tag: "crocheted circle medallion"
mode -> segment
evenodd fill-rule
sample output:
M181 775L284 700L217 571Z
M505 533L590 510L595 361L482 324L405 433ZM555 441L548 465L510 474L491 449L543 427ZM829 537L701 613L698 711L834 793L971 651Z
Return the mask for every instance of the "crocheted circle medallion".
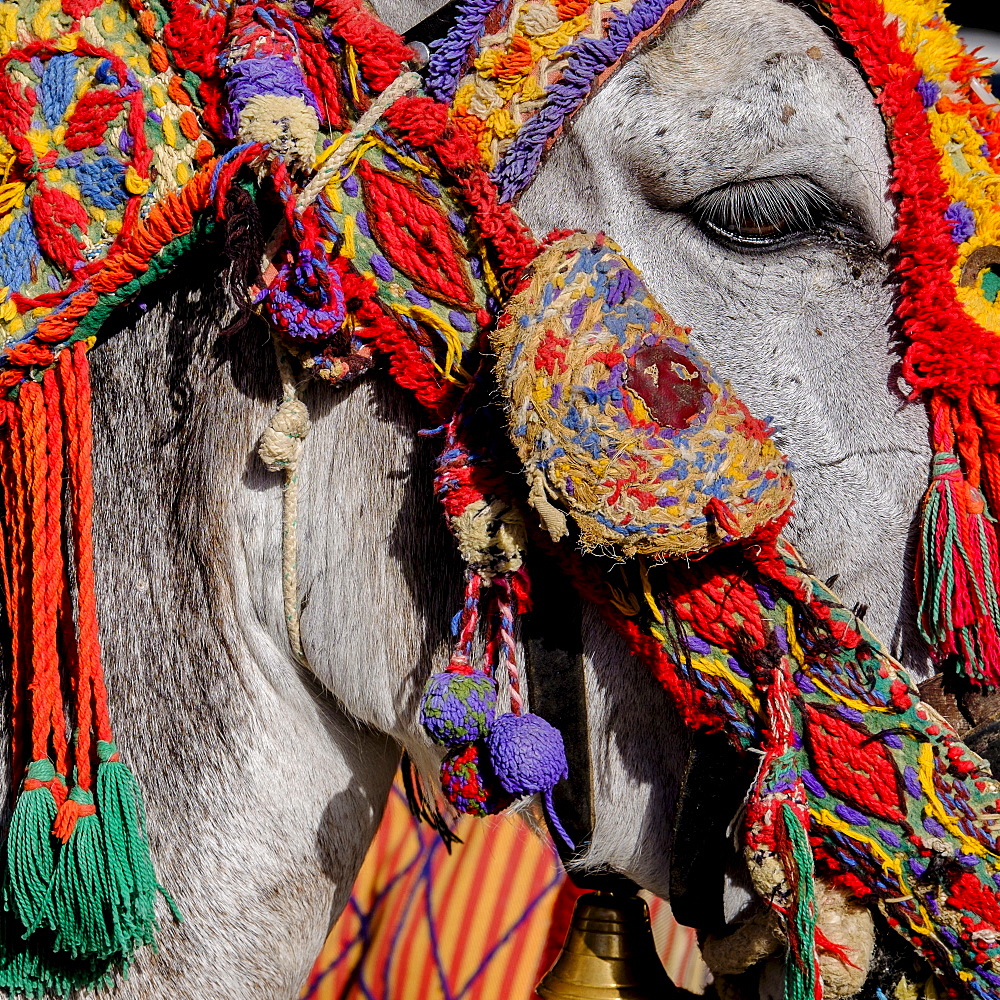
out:
M492 339L500 359L499 382L509 404L510 432L532 486L531 500L554 537L564 533L564 519L547 498L555 498L577 522L583 549L611 545L626 555L689 556L750 535L788 510L794 486L764 423L752 417L727 385L720 383L688 343L687 332L675 325L616 246L604 237L576 234L555 244L535 261L530 278L510 303Z

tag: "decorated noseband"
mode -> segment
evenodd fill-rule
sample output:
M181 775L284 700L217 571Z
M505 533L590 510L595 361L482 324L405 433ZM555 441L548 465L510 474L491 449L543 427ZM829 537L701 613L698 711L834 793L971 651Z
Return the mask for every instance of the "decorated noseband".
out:
M792 501L792 481L766 426L751 416L729 387L721 383L689 343L687 332L673 323L618 248L606 238L580 235L562 240L543 252L526 270L521 289L509 300L490 338L498 356L500 385L509 404L510 433L530 484L529 500L556 541L566 534L565 517L549 501L549 496L576 521L578 545L587 552L609 547L627 557L637 555L695 557L721 545L748 538L786 512Z

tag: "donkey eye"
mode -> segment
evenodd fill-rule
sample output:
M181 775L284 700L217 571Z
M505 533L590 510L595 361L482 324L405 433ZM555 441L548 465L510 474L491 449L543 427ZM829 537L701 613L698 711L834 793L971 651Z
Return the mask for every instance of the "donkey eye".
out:
M688 205L687 211L698 226L709 236L719 242L741 249L772 249L791 243L804 236L819 233L842 215L829 195L815 183L802 176L778 176L729 184L700 195Z

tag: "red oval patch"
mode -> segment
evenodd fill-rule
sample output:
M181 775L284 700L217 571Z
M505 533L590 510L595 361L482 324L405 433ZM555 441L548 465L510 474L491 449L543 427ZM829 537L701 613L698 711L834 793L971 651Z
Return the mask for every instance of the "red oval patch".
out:
M665 343L640 347L629 360L629 367L625 377L625 384L642 399L653 418L662 426L677 429L685 428L705 408L707 387L696 365L687 357Z

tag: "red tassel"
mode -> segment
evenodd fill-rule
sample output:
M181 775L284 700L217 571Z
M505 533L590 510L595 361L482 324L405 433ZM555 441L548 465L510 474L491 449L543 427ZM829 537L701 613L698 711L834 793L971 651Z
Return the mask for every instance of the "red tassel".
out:
M42 389L39 383L28 381L21 388L18 401L28 524L25 534L30 541L30 599L31 645L29 662L32 718L32 758L37 761L47 758L51 749L55 754L57 775L67 775L68 754L58 652L58 613L62 603L62 591L67 585L62 559L61 538L61 501L51 502L50 489L57 493L61 488L61 433L56 429L50 430ZM49 445L58 442L59 457L49 455ZM50 465L55 467L49 476Z
M969 482L955 453L951 449L951 414L945 403L935 405L934 438L937 447L931 483L922 503L916 574L918 589L920 630L936 659L958 657L960 670L972 681L987 685L1000 685L1000 598L997 591L1000 578L1000 560L994 523L978 485Z

